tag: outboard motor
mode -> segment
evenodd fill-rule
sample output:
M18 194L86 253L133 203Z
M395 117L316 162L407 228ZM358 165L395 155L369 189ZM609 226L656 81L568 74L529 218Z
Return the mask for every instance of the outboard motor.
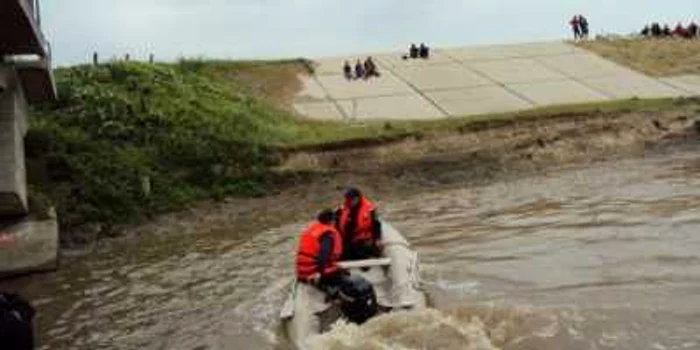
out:
M338 293L341 302L340 307L344 315L349 321L357 324L361 324L377 314L378 310L378 305L376 295L372 284L362 277L350 275L343 277Z

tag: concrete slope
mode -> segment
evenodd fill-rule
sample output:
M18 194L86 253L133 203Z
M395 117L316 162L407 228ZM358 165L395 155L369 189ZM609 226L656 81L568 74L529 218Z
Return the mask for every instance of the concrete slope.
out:
M357 55L350 57L321 58L315 61L315 72L313 76L302 77L304 88L298 95L294 106L297 111L308 118L346 120L431 119L523 110L545 106L615 100L633 98L681 97L700 94L700 77L682 77L678 79L655 79L563 42L536 43L443 49L432 50L430 59L402 59L402 52ZM373 57L382 75L377 79L347 81L342 75L343 61L355 62L368 56Z

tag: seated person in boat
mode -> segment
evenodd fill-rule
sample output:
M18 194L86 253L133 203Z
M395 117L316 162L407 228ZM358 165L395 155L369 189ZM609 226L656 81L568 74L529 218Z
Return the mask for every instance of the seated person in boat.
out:
M296 273L297 281L310 284L318 288L328 295L333 296L342 280L342 276L348 274L337 265L342 255L342 237L334 225L335 213L329 208L319 213L316 220L309 224L300 237L296 258Z
M345 193L344 202L338 210L336 215L338 219L337 224L338 230L343 238L343 260L358 260L371 258L375 258L381 256L381 225L374 204L360 193L357 188L351 187Z

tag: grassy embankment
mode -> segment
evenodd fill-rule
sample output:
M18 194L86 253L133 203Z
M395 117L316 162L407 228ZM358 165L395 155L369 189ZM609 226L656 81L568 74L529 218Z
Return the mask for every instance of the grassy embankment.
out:
M688 74L700 74L700 40L692 40L673 38L653 39L637 38L609 40L603 39L576 43L578 46L623 65L655 77L664 77Z
M455 132L461 133L530 119L574 115L639 111L649 112L673 109L680 102L669 100L633 100L571 106L557 106L525 112L420 122L375 122L358 124L312 121L297 118L284 108L300 86L296 75L308 69L303 61L257 62L183 61L177 64L112 63L96 67L85 66L57 69L56 75L61 101L36 109L26 141L29 180L32 191L49 197L55 203L64 233L86 224L97 223L104 229L118 223L133 222L161 212L177 210L194 201L229 196L252 196L263 195L308 177L273 170L285 156L298 150L309 151L380 144L408 138L427 138Z

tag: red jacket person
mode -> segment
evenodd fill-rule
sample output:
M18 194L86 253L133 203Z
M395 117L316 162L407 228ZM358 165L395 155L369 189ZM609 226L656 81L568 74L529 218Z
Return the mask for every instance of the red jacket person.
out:
M342 237L334 225L335 214L331 209L326 209L317 215L317 220L313 221L302 233L300 237L296 258L296 277L299 282L311 284L328 293L340 283L340 278L344 272L337 265L341 258L342 252Z
M343 238L343 260L357 260L377 257L381 255L381 250L379 244L381 240L381 224L378 218L375 205L360 192L357 188L351 187L345 193L345 198L344 202L338 210L337 214L338 220L338 229Z

